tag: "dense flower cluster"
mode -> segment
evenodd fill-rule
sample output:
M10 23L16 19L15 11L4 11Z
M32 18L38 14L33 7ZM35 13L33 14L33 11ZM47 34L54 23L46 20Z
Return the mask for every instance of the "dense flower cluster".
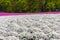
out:
M42 14L40 15L34 15L26 16L28 15L24 16L4 16L0 17L0 40L60 40L60 25L59 27L60 23L59 25L60 21L60 18L59 20L60 16L60 15L52 15L54 14L50 15L46 14L47 15ZM58 16L59 16L59 17L58 18ZM56 19L55 20L55 18L56 18Z

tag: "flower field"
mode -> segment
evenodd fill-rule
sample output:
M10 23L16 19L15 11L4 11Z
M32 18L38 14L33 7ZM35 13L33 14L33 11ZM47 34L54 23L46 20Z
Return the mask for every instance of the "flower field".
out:
M0 40L60 40L60 14L33 14L31 15L27 15L19 16L21 15L15 16L16 15L10 16L0 16Z

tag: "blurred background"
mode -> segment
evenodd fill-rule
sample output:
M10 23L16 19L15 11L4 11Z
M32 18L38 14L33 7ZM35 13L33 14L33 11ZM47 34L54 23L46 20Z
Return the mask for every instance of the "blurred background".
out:
M0 12L7 12L18 13L25 12L23 13L28 12L56 12L60 11L60 0L0 0Z

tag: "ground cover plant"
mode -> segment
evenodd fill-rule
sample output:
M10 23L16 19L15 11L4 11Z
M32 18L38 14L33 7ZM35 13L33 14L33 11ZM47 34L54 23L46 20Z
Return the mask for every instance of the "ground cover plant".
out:
M16 16L0 16L0 40L60 40L60 23L59 25L60 21L60 14L58 15L59 14L54 15L56 14L33 14L35 15L30 15Z

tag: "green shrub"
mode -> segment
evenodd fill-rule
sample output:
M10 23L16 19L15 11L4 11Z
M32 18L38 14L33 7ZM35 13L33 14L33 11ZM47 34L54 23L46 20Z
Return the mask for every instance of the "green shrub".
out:
M14 12L27 12L29 8L28 5L27 0L19 0L19 2L18 0L14 6Z
M0 11L9 12L41 12L44 11L42 12L47 11L60 11L60 0L0 0Z
M0 3L0 11L9 11L7 12L12 11L11 5L12 7L11 2L12 1L6 0L2 0Z

